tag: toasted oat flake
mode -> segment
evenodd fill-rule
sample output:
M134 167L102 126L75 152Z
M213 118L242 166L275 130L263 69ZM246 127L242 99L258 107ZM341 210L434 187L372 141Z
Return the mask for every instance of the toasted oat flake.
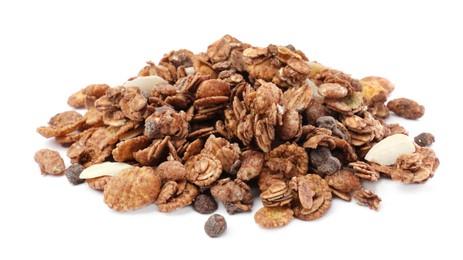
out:
M118 175L111 177L104 189L104 202L111 208L118 211L128 211L143 207L153 202L159 194L161 186L161 182L160 178L151 167L132 167L134 168L123 169Z
M88 186L93 189L99 191L104 191L105 188L107 184L112 177L113 176L102 176L93 178L87 179L84 180L86 181Z
M53 150L47 149L41 149L35 153L34 158L38 165L39 165L41 172L44 176L46 174L55 175L60 175L64 173L65 169L64 161L58 152Z
M257 211L254 215L254 219L256 223L260 226L264 228L276 228L284 226L288 224L292 221L293 217L293 210L288 207L263 207Z

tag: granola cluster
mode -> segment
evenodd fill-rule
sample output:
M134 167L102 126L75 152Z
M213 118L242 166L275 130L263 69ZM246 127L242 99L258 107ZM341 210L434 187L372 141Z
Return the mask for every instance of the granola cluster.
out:
M66 170L58 152L42 149L34 156L43 174L66 175L72 184L86 182L92 188L103 191L105 204L117 211L133 210L154 203L161 212L169 212L192 204L199 213L209 214L217 209L217 201L221 202L229 214L251 212L256 191L264 207L256 211L254 218L257 224L265 228L274 228L286 225L294 218L312 220L322 217L329 209L334 195L349 202L353 197L359 204L378 210L381 199L374 192L363 188L363 182L373 182L386 178L406 183L423 183L433 176L440 162L432 149L427 146L434 142L434 137L428 133L420 135L413 141L402 126L385 122L391 111L398 116L410 119L421 118L425 108L413 100L402 98L387 102L387 96L396 88L389 80L379 77L356 79L345 73L309 60L305 54L291 45L279 46L255 47L227 35L208 46L206 52L196 54L184 49L172 51L164 56L158 64L150 61L136 75L120 86L111 87L105 84L91 84L68 97L68 104L83 113L73 110L60 113L52 117L47 126L37 127L37 132L47 138L53 138L64 147L68 147L67 154L72 165ZM215 236L223 232L223 224L216 232L215 223L205 225L209 236ZM106 162L116 162L102 167L94 167Z

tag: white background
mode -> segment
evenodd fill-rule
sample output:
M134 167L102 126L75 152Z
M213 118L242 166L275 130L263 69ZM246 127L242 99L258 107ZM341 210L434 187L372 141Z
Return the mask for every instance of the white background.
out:
M114 259L200 258L317 259L393 259L418 258L461 259L462 224L461 187L463 180L461 170L461 117L460 112L462 81L462 8L450 1L374 1L222 1L169 1L127 1L123 5L117 1L75 1L69 4L62 1L1 1L0 6L1 143L0 228L0 259ZM329 212L321 219L311 222L296 220L286 227L276 230L263 230L254 223L253 213L228 216L221 205L218 212L225 215L229 228L221 238L211 239L202 230L207 217L187 208L168 214L161 214L154 205L129 213L116 213L103 204L103 196L85 185L73 186L63 177L41 176L33 157L35 151L45 147L59 149L51 140L45 140L35 132L35 128L46 124L52 115L70 109L65 103L69 95L90 83L107 83L115 87L137 73L147 60L157 61L170 50L185 48L194 52L205 51L208 45L227 33L245 42L258 46L270 44L291 44L304 51L309 58L359 77L371 75L385 76L397 85L392 97L411 97L426 106L426 115L415 122L392 118L389 122L399 122L409 130L412 137L426 130L435 134L437 142L433 145L442 163L434 178L422 185L407 185L386 180L366 186L375 190L383 200L379 213L335 198ZM257 202L254 211L261 206Z

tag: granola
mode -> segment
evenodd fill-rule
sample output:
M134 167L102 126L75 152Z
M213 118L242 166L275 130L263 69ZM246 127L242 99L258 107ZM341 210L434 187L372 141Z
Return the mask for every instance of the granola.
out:
M411 139L407 130L399 124L384 122L392 113L408 119L418 119L424 115L425 107L410 99L401 98L388 101L388 96L397 88L390 80L372 75L359 80L346 73L308 59L304 53L291 45L252 46L226 34L208 46L205 52L195 53L185 49L174 50L165 54L159 62L148 61L138 72L121 85L91 84L70 95L67 102L71 107L87 110L81 113L73 110L58 113L49 120L48 125L37 127L37 132L46 138L51 138L64 147L72 165L66 169L64 161L56 151L45 149L38 151L34 157L43 174L65 175L72 184L86 182L91 188L103 191L104 201L110 208L119 211L133 210L155 203L160 212L169 212L190 205L200 213L213 213L222 203L229 214L252 211L253 200L258 197L265 206L254 213L255 223L264 228L274 228L286 225L295 217L304 220L314 220L324 216L331 206L332 194L344 200L356 199L357 203L378 210L381 199L373 191L364 189L362 181L374 182L386 177L405 183L424 183L433 177L440 163L433 149L428 147L436 140L431 133L423 133ZM225 219L214 215L204 228L211 237L220 236L226 228ZM103 171L109 165L116 165L117 170Z

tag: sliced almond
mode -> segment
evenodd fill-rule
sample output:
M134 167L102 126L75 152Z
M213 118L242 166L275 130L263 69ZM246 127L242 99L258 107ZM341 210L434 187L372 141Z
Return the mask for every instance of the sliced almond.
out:
M144 127L142 126L143 127L136 128L122 134L121 135L119 138L119 140L123 141L126 140L136 137L140 135L144 132Z
M373 146L365 156L365 160L370 162L374 162L382 166L393 165L398 157L403 154L409 154L414 153L416 149L412 140L407 136L403 134L394 134L382 140Z
M147 93L151 93L152 89L157 85L161 83L167 83L164 79L158 76L154 75L152 76L138 77L132 80L128 81L123 84L124 87L138 87L143 91Z
M311 68L311 73L310 71L309 78L310 78L316 75L316 74L321 72L327 69L329 69L329 67L323 65L317 62L308 62L309 67Z
M185 71L188 75L194 75L195 73L195 68L193 67L187 67L186 66Z
M125 169L132 168L133 166L125 163L117 162L102 162L104 163L95 164L91 166L90 166L82 171L79 177L81 179L87 179L99 177L104 176L114 176L118 174L120 172Z

